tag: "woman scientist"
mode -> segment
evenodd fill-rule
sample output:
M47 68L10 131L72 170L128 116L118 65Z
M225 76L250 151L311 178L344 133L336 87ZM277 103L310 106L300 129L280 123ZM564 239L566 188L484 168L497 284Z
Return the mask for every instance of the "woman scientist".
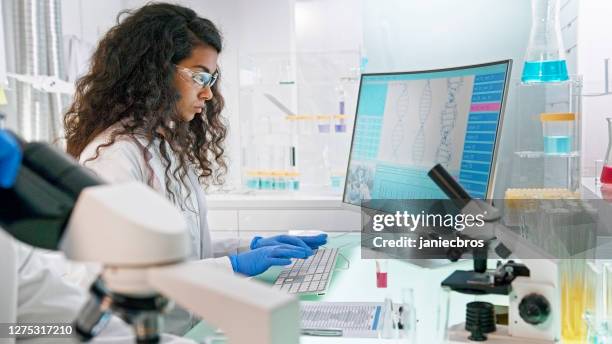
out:
M223 145L227 129L220 114L225 102L219 91L218 56L223 47L220 33L212 22L199 16L190 8L155 2L129 13L102 38L91 59L90 71L77 81L74 101L64 117L68 153L109 182L141 181L163 194L181 209L188 223L192 242L194 259L216 259L219 265L248 276L257 275L273 265L285 265L290 263L290 258L305 258L326 241L326 236L300 237L284 235L268 238L256 237L241 250L239 240L211 241L207 220L206 202L202 185L221 184L226 170Z

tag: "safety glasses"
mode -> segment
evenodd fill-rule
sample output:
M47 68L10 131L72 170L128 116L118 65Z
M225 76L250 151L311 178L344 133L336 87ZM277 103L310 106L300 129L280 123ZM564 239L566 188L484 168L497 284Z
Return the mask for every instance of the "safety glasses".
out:
M201 87L212 87L218 79L218 71L213 74L206 72L195 72L187 68L175 65L178 70L189 74L190 78L198 85Z

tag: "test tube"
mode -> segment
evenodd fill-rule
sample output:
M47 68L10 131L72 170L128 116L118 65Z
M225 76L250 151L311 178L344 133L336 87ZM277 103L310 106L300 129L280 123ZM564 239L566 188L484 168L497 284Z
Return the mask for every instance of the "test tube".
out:
M257 171L248 171L246 174L246 185L248 189L253 189L255 190L260 188L259 181L259 177Z
M339 123L335 124L335 132L338 133L345 133L347 129L346 122L345 124L345 119L346 115L343 114L335 116L338 120L338 122Z
M265 190L269 190L273 189L273 182L270 170L266 170L261 172L260 187L260 189Z
M339 115L337 116L338 122L335 126L335 132L338 133L342 133L346 132L346 127L345 120L344 120L346 108L345 109L346 103L346 98L344 90L341 85L339 91Z
M388 272L387 270L388 264L387 260L377 260L375 261L376 265L376 284L377 288L387 288L388 278Z
M317 120L317 122L318 132L324 134L330 133L331 121L331 116L327 115L318 115L320 116L316 116Z

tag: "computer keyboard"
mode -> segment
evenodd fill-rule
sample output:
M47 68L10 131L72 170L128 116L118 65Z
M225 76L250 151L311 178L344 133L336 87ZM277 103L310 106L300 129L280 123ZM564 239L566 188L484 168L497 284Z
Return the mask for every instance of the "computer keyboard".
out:
M284 268L274 284L274 288L282 290L292 294L320 294L324 293L328 286L332 276L332 272L336 263L338 252L338 248L325 248L316 250L314 254L306 259L295 259L292 264Z

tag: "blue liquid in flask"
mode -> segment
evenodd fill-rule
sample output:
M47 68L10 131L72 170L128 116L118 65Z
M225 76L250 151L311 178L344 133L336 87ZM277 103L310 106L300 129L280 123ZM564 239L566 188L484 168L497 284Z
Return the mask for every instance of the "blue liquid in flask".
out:
M572 141L570 136L544 136L544 150L545 154L566 154L570 153Z
M565 81L569 79L567 69L566 60L556 60L554 61L539 61L533 62L529 61L525 61L521 82L554 82Z

